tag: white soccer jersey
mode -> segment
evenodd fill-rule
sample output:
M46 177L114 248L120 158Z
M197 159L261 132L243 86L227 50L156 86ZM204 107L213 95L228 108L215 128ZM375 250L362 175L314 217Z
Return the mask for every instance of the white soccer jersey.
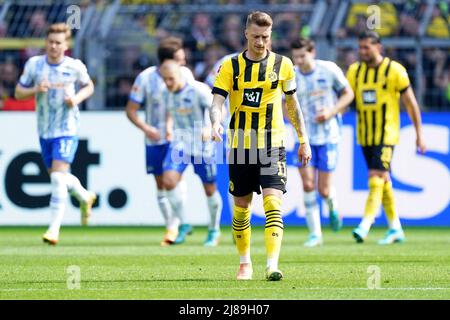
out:
M213 67L209 73L205 81L206 84L212 89L214 85L215 80L217 76L221 66L225 60L239 54L239 52L234 52L236 53L229 54L223 57L215 63ZM224 127L227 128L229 124L230 119L229 104L229 100L228 96L225 100L224 105L226 113L226 115L224 118Z
M161 139L158 141L153 141L147 138L145 143L148 145L159 145L167 143L166 136L166 125L167 105L167 101L163 99L162 93L166 88L163 78L160 75L157 66L152 66L141 72L137 77L132 88L129 98L132 101L141 105L145 104L146 123L158 129L161 135ZM188 82L192 82L195 81L192 73L187 67L182 67L181 70L183 78Z
M79 110L78 106L68 107L64 102L65 96L73 96L76 92L76 85L79 84L83 86L88 84L90 80L86 67L80 60L65 56L63 61L58 64L49 64L46 54L30 58L26 63L24 70L19 81L20 85L24 87L31 87L39 84L44 80L50 81L50 88L48 92L36 94L36 108L38 120L38 131L40 137L46 139L67 136L76 136L78 132L79 122Z
M317 112L326 108L334 108L340 92L349 85L347 80L341 69L334 63L330 61L316 60L316 64L315 69L304 75L297 66L295 68L296 72L297 94L304 117L308 136L311 145L321 145L329 143L337 143L340 138L340 130L341 116L339 115L319 124L315 119Z
M177 92L172 93L167 90L163 92L168 102L169 112L173 119L174 125L174 131L172 147L178 150L184 150L184 153L194 156L203 156L207 157L213 155L214 145L211 141L206 142L202 142L202 129L209 124L209 114L207 111L210 109L212 101L212 95L208 86L200 82L196 81L195 82L186 84L184 88Z

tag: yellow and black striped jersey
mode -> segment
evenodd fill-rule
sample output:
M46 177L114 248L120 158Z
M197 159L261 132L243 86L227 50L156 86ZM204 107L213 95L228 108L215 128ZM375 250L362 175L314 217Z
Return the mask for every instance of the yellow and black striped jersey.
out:
M290 59L281 55L268 51L266 57L259 61L253 61L247 58L244 52L239 54L224 61L216 78L212 92L226 97L230 94L230 110L231 118L228 133L231 148L242 148L246 149L280 147L284 145L285 128L282 111L282 93L291 94L295 93L296 88L294 67Z
M399 139L400 121L400 94L404 92L410 85L410 83L406 69L399 63L390 59L385 57L380 65L376 67L368 67L366 63L362 62L356 62L350 66L347 74L347 78L355 94L355 99L357 114L357 142L362 146L385 145L396 145Z

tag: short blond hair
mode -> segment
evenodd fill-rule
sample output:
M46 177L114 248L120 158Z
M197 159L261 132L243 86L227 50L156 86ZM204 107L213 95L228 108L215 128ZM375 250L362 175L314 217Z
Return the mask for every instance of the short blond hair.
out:
M69 26L67 24L63 23L57 23L50 25L47 31L47 37L52 33L64 33L67 41L68 40L71 38L71 30Z
M253 11L255 12L251 12L247 17L246 26L247 29L251 24L254 24L261 27L269 27L273 25L273 21L269 14L259 11Z

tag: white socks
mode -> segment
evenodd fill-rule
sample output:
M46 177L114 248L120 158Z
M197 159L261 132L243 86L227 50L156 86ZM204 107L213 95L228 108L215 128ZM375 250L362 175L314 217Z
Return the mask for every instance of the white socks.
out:
M310 234L314 235L318 237L322 237L321 225L319 207L317 201L316 193L314 190L310 192L304 192L304 202L306 210L306 220L310 233Z
M65 206L68 195L67 185L65 177L66 173L60 172L52 172L50 175L51 181L51 185L52 189L50 203L50 208L52 215L52 220L50 225L48 231L58 237L61 224L64 214Z
M216 190L212 196L208 197L207 196L208 210L209 208L210 217L209 230L219 230L220 228L220 224L222 208L222 199L219 192Z
M338 205L336 197L336 190L334 187L330 187L329 195L328 198L323 199L326 201L330 212L338 209Z
M65 182L69 191L77 200L81 202L85 202L89 200L89 192L84 188L82 186L78 178L71 174L72 173L66 172L68 173L60 173L65 175Z
M250 264L252 263L250 253L249 251L246 255L242 256L240 256L240 264Z
M185 220L184 209L184 205L183 196L179 186L178 184L174 189L166 191L167 197L168 200L171 206L173 217L173 221L169 224L173 225L178 224L183 224Z
M168 200L166 191L158 189L157 192L157 198L159 207L165 221L166 228L168 228L169 229L171 221L171 208L169 200Z
M365 217L365 219L364 217L359 225L359 227L360 227L365 230L368 231L370 230L372 223L373 225L373 220L374 219L370 218Z

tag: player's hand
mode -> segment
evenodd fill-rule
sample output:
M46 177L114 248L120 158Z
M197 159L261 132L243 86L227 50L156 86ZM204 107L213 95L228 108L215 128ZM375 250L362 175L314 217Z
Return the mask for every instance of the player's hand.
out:
M223 127L220 123L218 124L213 124L212 129L212 140L218 142L222 141L223 139L222 140L223 131L224 131Z
M302 163L303 168L304 167L308 164L312 157L311 150L310 146L308 142L307 142L300 144L300 145L298 149L298 155L300 163Z
M168 141L172 141L173 135L173 134L172 130L166 129L166 140Z
M157 141L161 139L161 135L158 129L155 128L147 125L147 126L144 127L143 130L147 138L151 139L149 140Z
M45 79L39 83L35 88L36 93L43 93L48 92L51 86L50 82L46 79Z
M202 129L202 141L205 142L210 141L211 139L211 128L207 127Z
M64 99L64 103L69 107L71 108L75 106L76 104L77 106L77 102L74 96L71 96L65 95Z
M327 108L325 108L321 110L316 114L315 120L319 123L324 122L328 120L334 116L333 111Z
M426 146L423 140L422 135L418 135L416 139L416 145L417 149L421 154L425 154L426 150Z

